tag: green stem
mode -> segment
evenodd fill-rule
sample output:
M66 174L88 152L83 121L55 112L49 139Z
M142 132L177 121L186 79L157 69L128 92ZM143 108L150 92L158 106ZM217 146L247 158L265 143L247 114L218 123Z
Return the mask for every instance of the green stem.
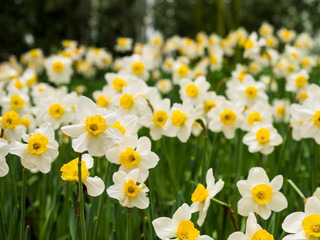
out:
M306 198L302 192L300 190L291 179L286 180L288 181L288 182L293 188L302 199L306 202Z
M23 168L22 180L22 184L21 201L21 211L20 228L20 240L24 240L25 224L25 208L26 196L26 192L27 174L27 169Z
M2 239L7 239L6 235L6 231L4 221L2 210L2 206L0 204L0 221L1 233Z
M204 142L202 160L201 167L202 171L201 176L201 181L204 182L205 182L207 167L207 146L208 138L207 131L206 127L204 123L201 119L198 119L197 122L199 123L203 130Z
M16 183L15 179L13 175L14 169L12 163L12 159L13 161L12 157L14 156L10 155L8 155L7 163L8 163L9 168L10 170L9 169L9 174L10 180L12 184L12 188L13 192L14 200L16 208L19 209L20 207L18 199L18 195L17 190ZM8 156L11 156L9 157L8 157Z
M152 229L153 229L152 225L153 217L153 193L151 189L150 179L148 177L147 181L149 189L150 207L149 205L150 220L149 218L148 220L149 224L150 232L151 237L153 238L153 233Z
M79 193L78 202L78 208L80 205L80 222L81 226L82 240L86 240L86 231L85 226L84 209L84 204L83 193L82 182L81 169L82 153L79 153L78 162L78 189Z
M276 172L279 172L279 170L281 167L283 161L284 161L283 157L284 159L284 155L285 149L288 141L288 137L289 138L292 127L290 125L287 130L287 132L282 146L278 160L279 160L278 167Z
M128 208L127 224L127 227L126 240L130 240L131 238L131 208Z
M99 204L96 220L96 222L95 224L93 238L91 239L95 240L97 237L99 221L101 219L101 215L102 211L101 211L103 203L105 199L106 193L106 191L105 190L101 197ZM109 161L107 161L107 165L104 177L105 184L107 184L108 178L109 167L110 165Z
M219 200L215 198L210 199L217 203L225 207L229 208L229 204Z

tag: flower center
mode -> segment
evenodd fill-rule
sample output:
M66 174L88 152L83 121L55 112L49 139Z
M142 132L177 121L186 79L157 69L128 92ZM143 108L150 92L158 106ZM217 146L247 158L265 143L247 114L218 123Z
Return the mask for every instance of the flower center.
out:
M265 143L269 142L270 138L270 132L269 130L265 128L263 128L259 129L256 133L256 137L257 141L261 144L265 144Z
M62 173L62 178L67 181L71 181L78 182L79 178L78 177L78 165L79 159L77 158L63 165L60 170ZM82 159L81 164L81 179L83 180L87 178L89 176L89 172L84 161Z
M248 124L253 125L255 121L256 122L262 122L262 119L259 112L253 112L249 114L247 119L248 123Z
M211 55L210 58L210 64L216 64L217 62L217 57L213 55Z
M166 124L168 117L167 112L160 110L156 112L155 112L153 116L153 121L158 127L162 127Z
M272 189L269 185L264 184L260 184L253 187L251 191L254 199L257 203L262 205L266 204L270 202L273 194L273 190Z
M232 110L225 110L224 112L220 114L220 119L223 124L229 126L233 124L234 124L235 120L236 120L237 116Z
M274 240L274 239L273 235L272 235L265 230L260 229L256 231L252 237L251 240Z
M200 232L195 228L193 223L190 221L181 221L178 226L177 231L177 236L178 240L196 240L199 236Z
M307 83L307 79L303 76L298 76L295 80L295 85L296 83L297 87L302 87Z
M216 103L212 101L206 101L204 105L204 110L207 114L212 108L216 107Z
M130 179L129 181L125 182L124 187L124 191L126 195L130 198L133 198L137 196L140 190L140 188L136 185L135 181L134 181Z
M282 115L283 117L285 113L285 109L284 106L278 106L276 112L277 110L277 114L282 117Z
M126 86L126 81L124 79L120 78L114 78L114 79L112 83L115 90L120 91Z
M124 95L120 98L119 102L120 106L124 108L125 109L130 109L134 104L134 100L132 96L128 94L122 94Z
M16 95L12 95L10 102L10 104L11 108L15 110L19 110L19 109L23 108L24 104L24 101L19 95L15 94Z
M125 127L121 126L119 121L115 121L117 122L115 124L111 126L111 128L115 128L119 130L122 134L123 135L125 135L126 132Z
M319 236L320 238L320 215L316 214L313 214L308 216L303 219L302 224L301 224L306 234L310 236L318 238Z
M199 91L197 86L194 84L188 84L188 85L185 90L188 96L191 97L195 97L197 96Z
M118 45L121 46L125 46L126 44L126 38L119 38L118 41Z
M248 50L252 48L254 44L252 40L249 38L245 41L244 46L245 50Z
M101 107L106 107L108 106L111 99L110 97L108 98L107 98L103 95L99 95L99 96L96 101L97 105Z
M120 153L120 161L119 159L120 164L124 166L129 169L130 168L133 166L138 165L140 162L140 157L138 153L132 148L131 147L127 147L125 151Z
M186 77L188 73L189 69L188 66L184 65L182 65L178 68L177 72L180 78Z
M242 82L243 82L243 80L246 74L246 72L242 72L238 77L239 81Z
M199 183L196 188L194 192L193 193L191 198L192 202L201 202L205 200L209 195L209 193L207 189L201 184Z
M309 59L303 59L301 63L302 66L305 67L309 66L310 64L310 63Z
M63 71L64 67L63 63L59 62L61 61L57 61L52 64L52 69L57 73L61 73Z
M247 97L252 99L256 97L257 97L258 90L254 87L252 86L250 86L246 88L245 93Z
M185 121L186 123L187 118L185 114L179 110L175 110L175 112L174 110L171 117L172 125L175 126L179 126L177 127L184 125Z
M48 150L47 143L48 145L48 138L40 133L36 133L38 134L33 135L33 137L29 139L28 144L28 149L31 154L35 154L39 155L44 153L44 152Z
M86 121L85 122L85 127L88 133L95 136L100 134L106 130L107 128L106 122L104 118L99 115L94 115L96 116L91 116L87 117Z
M31 58L35 59L38 58L39 54L38 49L33 49L29 51L29 53L31 57Z
M26 118L21 118L19 121L19 125L22 125L26 127L27 128L28 128L30 124L30 120Z
M15 81L14 86L18 89L22 89L23 88L23 84L20 80L16 80L18 81Z
M49 113L51 117L56 119L61 117L64 112L64 108L59 104L55 103L57 104L52 104L49 108Z
M308 96L307 92L303 91L302 91L299 96L301 101L303 101L307 99L308 97Z
M5 128L14 129L18 124L19 126L19 117L20 117L18 113L17 113L12 110L3 115L1 119L1 122Z
M317 111L313 117L314 125L315 125L320 128L320 110L318 111Z
M136 75L141 75L143 72L145 68L142 62L136 62L132 64L131 69L132 67L132 72Z

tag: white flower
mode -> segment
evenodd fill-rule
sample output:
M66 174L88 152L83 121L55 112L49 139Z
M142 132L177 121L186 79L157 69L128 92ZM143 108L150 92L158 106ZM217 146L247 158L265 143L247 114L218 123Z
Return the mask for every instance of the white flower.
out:
M199 217L197 223L201 227L206 217L208 209L210 205L211 200L214 196L220 192L224 185L224 182L220 179L216 184L215 181L215 177L214 179L212 168L210 168L207 173L206 178L207 187L206 188L201 184L199 183L196 188L192 195L192 205L190 206L192 214L194 212L199 212Z
M170 80L168 79L160 79L156 84L156 86L162 94L168 94L172 89L172 84Z
M255 124L254 122L252 129L245 135L243 139L243 143L249 146L249 152L260 152L264 154L269 154L274 150L274 146L277 146L282 143L282 139L275 128L269 123L264 123L256 122Z
M140 171L139 175L140 175L139 181L143 182L147 178L149 173L148 170L155 167L159 161L159 157L153 152L151 152L151 142L148 137L143 137L139 138L132 136L128 136L124 138L123 142L120 143L111 148L106 151L106 157L110 162L121 165L120 170L128 173L130 171L138 168Z
M239 231L237 232L235 232L230 235L227 240L252 240L250 239L257 240L255 239L264 240L272 240L274 239L272 235L265 230L263 230L259 224L258 225L257 220L255 216L252 212L250 212L247 219L246 226L246 230L245 234Z
M132 49L132 45L133 39L130 38L120 37L121 38L117 38L117 45L115 46L115 50L120 52L124 52L129 51Z
M120 204L125 207L131 208L136 207L140 209L146 209L149 205L149 200L147 196L147 193L149 190L143 182L138 180L139 178L139 169L134 169L128 173L128 174L120 170L113 174L113 179L114 185L110 186L107 190L108 195L112 198L119 200ZM137 182L141 183L138 186Z
M282 186L283 182L283 177L280 175L276 176L270 183L268 177L264 169L259 167L255 167L250 169L249 174L247 180L241 180L237 182L237 186L240 193L242 197L238 203L238 213L243 216L248 216L250 212L254 212L260 215L263 219L267 219L271 216L271 211L279 212L286 208L287 208L287 200L283 194L279 191Z
M319 239L320 235L320 201L315 197L311 197L307 202L305 206L305 212L295 212L287 216L284 220L282 227L284 231L290 233L290 234L284 237L283 240L314 240Z
M81 158L81 178L83 183L86 187L87 189L88 195L93 196L99 196L104 191L105 187L105 185L102 179L96 176L95 177L91 177L89 176L90 174L88 170L92 168L94 163L94 159L88 154L83 154ZM71 181L78 182L79 178L78 177L78 167L79 159L77 158L63 165L60 170L62 173L62 179L66 181Z
M3 115L0 119L0 125L3 130L4 128L4 134L9 142L12 141L20 141L23 134L24 135L26 132L26 128L23 124L22 126L20 120L20 115L14 111L12 110Z
M63 57L59 56L53 56L51 57L46 59L45 63L45 67L50 81L56 84L70 83L72 72L73 74L72 66L72 62L70 58Z
M166 136L173 137L177 136L180 141L182 142L186 142L189 138L191 134L192 126L197 117L196 114L195 109L194 109L189 101L185 101L181 104L175 103L172 107L169 114L170 115L170 119L169 123L165 128L164 133Z
M169 117L170 103L170 99L166 98L159 102L154 102L156 103L152 104L153 108L153 113L150 109L150 111L146 111L142 117L140 119L140 123L144 126L149 128L150 130L150 134L153 140L159 140L165 132L164 130L165 128L168 124L170 120L168 119Z
M4 139L0 138L0 177L2 177L6 176L9 170L9 168L6 162L6 156L9 152L9 147L8 142Z
M74 139L72 141L72 146L74 151L82 153L87 150L91 156L100 156L104 155L107 149L112 145L120 142L123 140L123 136L119 130L115 128L111 128L115 123L117 118L116 113L108 111L99 107L90 99L83 96L78 99L76 110L76 117L79 123L73 125L65 126L61 128L62 132Z
M174 214L172 219L167 217L162 217L155 219L152 223L156 233L159 238L164 240L173 239L177 240L182 239L208 240L212 240L212 238L208 236L204 235L205 236L200 236L200 232L195 228L193 223L190 221L191 217L191 212L192 214L190 207L186 204L181 205Z
M305 89L308 85L308 83L309 75L307 71L303 69L304 70L302 70L298 72L290 74L286 82L286 91L293 92L299 92L303 89Z
M180 80L179 85L180 85L180 89L179 93L182 100L183 101L189 100L193 105L195 105L201 102L210 86L209 82L207 82L205 77L203 76L199 76L201 77L196 78L194 82L191 81L191 79L185 78Z
M222 131L224 134L226 138L231 139L233 138L235 134L235 130L241 126L243 122L242 109L243 109L241 105L228 101L223 101L225 102L222 102L214 108L208 113L209 123L209 129L214 132L218 132Z
M34 171L38 170L44 173L48 173L51 168L51 164L59 154L58 149L58 144L55 140L55 134L51 124L49 123L43 123L39 128L34 131L34 133L23 135L23 139L27 144L15 141L10 144L10 153L11 153L20 157L23 167Z

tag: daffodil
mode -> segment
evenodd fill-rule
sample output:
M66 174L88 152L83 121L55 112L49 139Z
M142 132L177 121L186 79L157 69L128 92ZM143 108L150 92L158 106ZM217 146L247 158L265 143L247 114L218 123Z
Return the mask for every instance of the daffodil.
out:
M212 240L211 237L205 235L201 236L199 230L195 228L193 223L190 221L192 212L190 208L187 204L183 204L182 206L177 209L172 218L165 217L161 217L156 219L152 221L153 226L158 237L164 240L171 239L182 240Z
M0 125L4 132L4 134L7 140L10 141L20 141L23 134L24 135L26 132L26 128L20 121L20 115L14 111L12 109L1 116L0 121Z
M238 213L243 216L248 216L250 212L256 213L264 219L268 219L270 216L272 211L279 212L286 208L288 204L287 200L283 194L279 191L283 183L283 178L281 174L277 176L270 182L268 177L264 169L259 167L255 167L250 169L249 174L247 180L241 180L237 182L237 186L240 193L242 197L238 203Z
M151 143L150 139L146 137L142 137L138 139L134 136L128 136L124 138L123 142L120 143L111 148L106 151L106 157L110 162L121 165L120 170L128 173L134 169L139 169L139 176L140 176L139 180L143 181L147 178L149 173L148 170L155 167L159 161L159 157L155 153L151 151Z
M220 178L218 182L215 182L215 178L214 178L212 169L210 168L207 173L206 177L206 181L207 187L204 187L200 182L197 186L192 195L191 199L193 203L190 207L191 208L191 212L199 212L199 217L197 223L200 226L202 226L206 217L210 204L212 198L221 191L224 185L224 183Z
M69 136L73 139L72 142L72 146L75 151L81 153L87 150L91 156L100 156L104 155L107 149L112 145L120 142L123 140L123 136L120 131L116 128L111 128L116 122L117 117L115 112L110 112L105 109L100 108L90 99L86 97L82 96L78 100L76 108L76 118L78 122L74 125L65 126L61 128L62 132Z
M286 236L282 240L314 240L319 239L320 235L320 203L319 199L315 197L311 197L306 203L304 212L296 212L292 213L285 218L281 228L286 232L290 234Z
M120 170L113 174L113 180L114 184L107 189L107 193L109 197L117 199L122 206L130 208L136 207L140 209L146 209L149 205L149 198L147 197L147 193L149 190L145 184L143 183L145 179L144 178L143 182L139 176L139 169L135 169L127 173Z
M70 83L72 72L73 74L72 65L71 67L72 62L71 59L65 57L57 56L53 56L51 57L46 59L45 64L46 70L50 81L58 85L65 83Z
M247 232L243 233L239 231L233 233L229 236L227 240L246 240L250 239L255 240L274 240L274 238L272 234L261 228L261 227L257 222L257 220L255 216L252 212L250 212L247 219L246 226L246 231Z
M81 158L81 179L83 183L86 187L87 189L88 195L93 196L99 196L104 191L105 187L105 185L102 179L96 176L94 177L90 177L89 169L93 168L94 160L89 154L83 154ZM61 175L62 179L66 181L70 181L77 182L79 181L78 172L78 166L79 160L80 159L76 158L65 164L61 167L60 171L62 172Z
M9 170L9 168L6 162L6 156L9 152L9 147L8 142L4 139L0 138L0 177L2 177L6 176Z
M22 164L24 168L35 171L37 170L43 173L48 173L51 168L51 163L55 160L59 153L58 150L58 144L55 140L55 136L54 131L50 123L44 123L37 129L33 133L29 134L23 135L23 139L27 144L15 141L10 144L10 153L19 156Z
M260 152L263 154L270 154L274 149L274 147L279 145L282 143L282 139L275 128L269 123L262 123L256 122L255 124L254 122L252 129L244 136L243 141L244 144L248 145L249 149L249 152Z
M186 101L186 100L190 101L191 104L195 105L201 102L210 86L209 82L207 82L205 76L201 76L196 78L194 82L189 79L185 78L180 80L179 84L180 86L180 91L179 91L182 101Z

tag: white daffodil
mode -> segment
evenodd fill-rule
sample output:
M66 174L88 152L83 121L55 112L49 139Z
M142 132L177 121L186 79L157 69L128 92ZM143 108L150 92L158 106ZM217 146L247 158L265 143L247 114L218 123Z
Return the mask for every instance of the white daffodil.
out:
M83 154L81 158L81 178L84 185L85 185L87 189L88 195L93 196L98 196L103 193L104 189L105 189L105 185L102 179L96 176L95 177L91 177L89 176L90 174L88 170L92 168L94 163L94 159L88 154ZM68 181L78 182L79 181L78 174L78 167L79 159L77 158L72 160L66 164L63 165L60 170L62 172L61 175L63 180Z
M268 102L260 101L256 103L253 106L246 110L244 114L245 116L245 120L242 126L241 125L241 129L247 131L251 130L254 124L254 123L258 122L266 124L271 124L272 122L272 109Z
M120 37L118 38L117 39L117 43L115 47L115 50L120 52L124 52L129 51L132 49L132 45L133 39L130 38Z
M71 79L71 76L73 72L72 67L72 62L70 58L63 57L59 56L53 56L51 57L46 59L45 64L45 66L48 77L50 81L58 85L65 83L70 83Z
M227 240L253 240L274 240L274 239L273 235L272 235L265 230L263 230L259 224L258 225L257 220L255 216L252 212L250 212L247 219L246 226L246 232L244 233L240 232L240 231L232 233L228 238Z
M245 57L243 58L248 58L252 59L256 58L260 51L261 45L262 45L261 42L258 41L258 36L256 32L254 32L250 34L250 35L244 43L244 45L243 45L245 50L243 56Z
M93 92L93 98L98 106L102 108L114 109L116 107L112 105L112 98L115 94L115 92L113 88L108 85L105 85L102 90L97 90Z
M115 128L119 130L124 137L129 136L133 136L137 138L140 125L138 123L139 120L137 116L133 115L117 115L117 120L114 125L111 126L111 128Z
M163 240L172 239L178 240L182 239L189 240L214 240L210 237L205 235L201 236L199 231L195 228L193 223L190 221L191 217L191 212L192 214L190 207L186 204L181 205L174 214L172 219L167 217L162 217L155 219L152 223L156 233L159 238Z
M137 80L136 79L138 78L130 74L109 73L106 73L105 76L105 78L107 82L109 87L110 87L117 93L121 93L124 87Z
M165 131L164 132L165 127L169 124L169 117L170 103L170 99L166 98L159 102L152 104L153 108L153 113L150 109L150 111L146 111L144 115L140 118L140 123L144 126L150 129L150 136L151 136L153 140L158 140L161 138Z
M28 113L30 110L30 100L28 96L28 95L22 93L18 93L15 91L10 93L2 98L1 99L1 103L2 111L5 112L12 110L18 113L19 114Z
M208 114L210 111L210 110L214 108L218 105L226 100L224 96L217 95L214 91L210 91L205 93L203 98L202 102L196 105L195 108L197 113L201 116L205 117L206 120L208 120Z
M295 212L287 216L284 220L282 227L285 232L290 233L282 239L284 240L315 240L319 239L320 235L320 200L316 197L311 197L307 202L305 206L305 212Z
M241 126L243 122L243 118L242 111L243 107L240 105L229 101L225 101L223 102L222 102L214 108L208 113L209 123L208 127L211 131L216 132L223 132L226 138L231 139L233 138L235 134L235 130Z
M177 136L180 141L182 142L186 142L189 138L191 134L193 124L196 119L197 116L195 110L189 101L185 101L181 104L175 103L172 107L169 114L171 120L164 130L164 133L166 136L173 137Z
M168 79L160 79L156 84L157 89L163 94L168 94L172 89L172 82Z
M274 99L273 102L273 109L274 117L277 122L288 122L289 120L289 109L290 101L287 99Z
M149 205L149 200L147 196L147 193L149 190L144 183L145 179L139 181L138 179L142 179L139 175L139 169L134 169L128 173L128 174L120 170L113 174L113 180L114 184L107 189L107 193L109 197L117 199L122 206L130 208L136 207L140 209L146 209Z
M14 111L12 110L3 115L0 119L0 125L4 132L4 135L8 141L20 141L23 134L24 135L26 132L26 128L20 121L20 115Z
M99 107L90 99L83 96L78 99L76 110L76 118L78 123L74 125L65 126L61 128L62 132L74 139L72 141L72 146L74 151L82 153L87 150L91 156L100 156L104 155L107 149L112 145L120 142L123 140L123 136L119 130L115 128L111 128L115 123L117 118L116 113L108 111Z
M147 178L149 173L148 170L155 167L159 161L159 157L153 152L151 152L151 143L150 139L146 137L142 137L138 139L133 136L128 136L124 138L123 142L120 143L111 148L106 151L106 157L110 162L121 165L120 170L128 173L130 171L134 169L139 169L139 177L140 175L139 181L143 181Z
M209 82L207 82L205 76L201 76L196 78L194 82L190 79L186 78L180 80L179 85L180 85L180 89L179 93L182 100L183 101L189 100L191 104L195 105L201 102L210 86Z
M224 182L220 179L216 184L215 182L215 178L214 178L212 169L210 168L207 173L206 178L206 182L207 186L206 188L201 184L199 183L193 193L191 199L193 203L190 207L192 213L195 212L199 212L199 217L197 223L200 226L202 226L206 217L208 209L210 205L211 200L214 196L220 192L224 185Z
M248 145L249 149L249 152L260 152L263 154L271 154L274 149L274 147L279 145L282 143L282 139L275 128L269 123L264 123L256 122L255 124L254 122L252 129L244 136L243 141L244 144Z
M10 144L10 153L11 153L20 157L23 167L34 171L38 170L44 173L48 173L51 168L51 163L55 160L59 153L58 150L58 144L55 140L55 136L54 131L50 123L44 123L37 129L33 133L24 135L22 138L27 144L15 141Z
M309 75L307 71L303 69L303 70L300 71L292 74L288 76L286 83L286 91L293 92L300 92L308 86Z
M179 85L180 80L184 78L187 78L192 76L192 73L189 67L185 64L179 63L181 62L175 62L173 66L173 83L177 85L178 83Z
M2 177L6 176L9 170L9 168L6 162L6 158L5 158L9 152L9 147L8 142L4 139L0 138L0 177Z
M250 169L249 174L247 180L241 180L237 182L237 186L240 193L242 197L238 203L238 213L243 216L248 216L250 212L254 212L261 216L263 219L267 219L271 216L271 211L279 212L286 208L288 204L287 200L283 194L279 191L283 183L283 178L281 174L277 176L270 182L268 177L264 169L259 167L255 167Z
M246 74L242 82L235 83L229 82L227 85L228 89L227 89L226 93L229 99L234 102L241 103L245 106L249 107L253 106L255 102L262 101L267 101L268 97L265 91L266 88L264 83L260 82L256 82L252 76L248 74Z

